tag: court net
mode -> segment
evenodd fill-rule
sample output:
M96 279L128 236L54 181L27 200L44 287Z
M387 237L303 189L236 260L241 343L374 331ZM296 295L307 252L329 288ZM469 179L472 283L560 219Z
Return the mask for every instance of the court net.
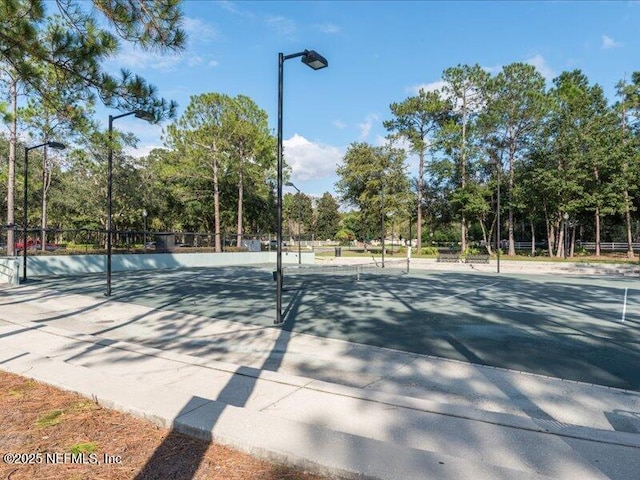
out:
M285 285L294 282L325 282L329 279L337 281L356 281L365 280L373 276L406 274L408 270L408 265L406 259L402 260L386 261L383 267L381 262L375 262L359 264L343 265L287 265L283 267L283 277Z

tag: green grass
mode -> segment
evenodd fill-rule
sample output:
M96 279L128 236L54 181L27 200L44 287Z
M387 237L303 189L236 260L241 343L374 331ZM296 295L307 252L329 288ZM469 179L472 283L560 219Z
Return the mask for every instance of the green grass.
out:
M79 443L74 445L70 447L70 452L75 455L82 453L92 453L97 451L98 447L95 442L86 442L84 443Z
M41 427L45 427L54 426L60 423L61 419L60 417L65 413L61 410L54 410L49 412L37 420L36 424Z
M36 384L34 380L29 379L21 385L16 389L12 389L7 392L9 396L20 399L24 397L27 391L31 390Z
M576 256L566 259L562 258L550 257L545 255L535 256L521 255L511 256L502 254L499 259L507 261L530 262L578 263L601 263L624 264L635 264L639 263L638 258L634 259L623 257L601 256L603 257L583 256ZM342 247L341 253L343 257L354 257L369 258L373 255L378 257L381 253L380 249L372 249L367 252L363 252L348 250L348 247ZM335 257L334 250L330 251L316 252L316 256L321 257ZM412 258L436 258L436 255L427 255L417 254L412 250ZM396 252L393 254L387 253L386 255L393 257L400 257L404 258L407 252ZM497 259L494 253L491 257L492 260Z

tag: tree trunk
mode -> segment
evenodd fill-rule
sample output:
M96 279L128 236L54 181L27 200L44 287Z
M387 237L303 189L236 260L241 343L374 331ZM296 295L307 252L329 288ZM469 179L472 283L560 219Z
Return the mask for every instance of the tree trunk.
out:
M237 248L242 248L243 214L243 175L241 170L239 173L238 193L238 197L237 228Z
M576 229L576 225L572 226L571 238L570 249L570 257L573 258L575 253L575 245Z
M466 167L466 130L467 114L466 95L463 95L463 103L462 107L463 111L461 157L461 186L463 190L466 186L466 174L467 176ZM467 241L467 232L466 219L464 213L461 216L461 251L465 253Z
M531 255L535 257L536 252L535 243L536 243L535 228L534 224L533 219L529 220L531 232Z
M515 256L514 220L514 214L513 209L510 202L508 212L508 228L509 256ZM512 138L509 147L509 197L511 197L511 192L513 191L514 181L514 167L515 147L515 143Z
M42 192L41 215L41 250L46 252L47 235L46 237L47 219L47 203L48 193L51 183L51 173L48 168L48 149L46 144L43 149L42 176ZM45 138L45 142L49 140Z
M548 242L547 254L549 257L553 257L553 252L555 244L555 241L553 227L549 219L548 212L545 205L545 224L547 231L547 244Z
M564 235L563 222L559 221L554 225L554 229L556 232L557 241L556 250L556 258L560 258L564 256L564 246L565 240Z
M483 218L479 218L478 221L481 227L483 238L483 243L487 248L488 254L491 255L490 236L487 235L486 227Z
M16 159L17 137L17 80L11 77L9 86L12 118L10 125L9 151L8 168L7 201L7 224L9 227L7 233L7 256L15 256L15 207L14 203L15 197L15 173Z
M623 171L625 175L624 187L623 191L625 207L625 218L627 233L627 243L628 247L627 254L628 258L634 258L634 255L632 241L631 214L631 208L626 175L628 168L628 163L625 159L623 163ZM624 100L622 103L621 125L623 136L623 141L626 145L626 106Z
M632 242L633 242L632 233L632 224L631 213L628 190L625 187L624 191L625 203L625 215L627 235L627 239L628 249L627 254L628 258L634 258L634 254Z
M596 207L595 216L595 257L599 257L601 253L601 227L600 212L599 207Z
M214 158L213 167L213 175L214 197L214 216L215 252L222 252L221 234L220 225L220 205L219 190L218 173L219 167L218 163L217 158Z

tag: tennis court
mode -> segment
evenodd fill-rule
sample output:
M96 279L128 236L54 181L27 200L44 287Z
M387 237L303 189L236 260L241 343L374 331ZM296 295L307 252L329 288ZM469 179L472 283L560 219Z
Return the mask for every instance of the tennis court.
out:
M283 300L286 322L281 326L272 326L275 315L275 284L272 273L273 265L265 265L116 273L113 278L113 300L164 310L198 315L214 321L223 320L264 328L276 328L359 343L597 384L640 391L640 283L637 277L617 277L504 274L417 270L405 274L401 263L382 269L374 267L286 267ZM105 274L31 279L31 285L105 298ZM166 337L189 334L165 324L161 327ZM106 337L120 326L115 324L98 333ZM201 327L193 326L192 333Z

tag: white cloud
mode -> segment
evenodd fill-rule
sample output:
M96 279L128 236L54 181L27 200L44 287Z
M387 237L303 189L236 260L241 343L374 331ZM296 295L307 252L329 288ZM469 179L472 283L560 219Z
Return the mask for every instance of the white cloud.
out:
M247 10L240 9L235 2L231 2L226 0L215 1L215 5L216 5L233 14L242 17L248 17L252 18L256 16L251 12Z
M129 149L129 152L136 150L142 146L159 142L163 132L163 123L152 123L136 118L132 115L117 120L113 125L114 129L125 134L132 134L137 141L137 145Z
M347 125L343 122L339 120L335 120L337 121L332 122L335 127L339 129L344 129Z
M174 71L182 65L186 65L190 67L194 67L205 64L211 67L217 66L218 62L212 59L210 55L200 55L187 53L162 53L150 51L145 51L130 44L124 43L119 55L108 62L110 64L115 65L119 68L126 68L135 71L143 69L147 69L163 71Z
M151 50L147 51L127 42L123 42L119 54L107 63L134 70L149 69L163 71L174 71L182 65L192 67L206 63L210 66L213 66L210 59L210 55L199 55L194 53L192 44L210 41L218 37L218 33L213 27L199 19L184 17L183 26L188 36L189 48L183 52L159 52Z
M602 35L602 48L604 49L608 49L620 47L624 44L621 43L616 41L611 37L606 35Z
M198 18L184 17L183 20L182 26L190 40L205 41L210 41L220 36L215 28Z
M377 114L372 113L367 115L363 123L358 124L358 128L360 129L360 139L365 141L368 137L375 123L379 123L380 120Z
M502 70L503 66L504 65L496 65L494 66L490 66L482 67L483 70L491 74L495 74L499 73Z
M556 75L554 71L547 65L546 61L542 55L538 54L525 60L525 63L529 64L535 67L544 78L548 80L554 78Z
M265 20L268 26L274 30L279 34L283 36L289 36L293 35L296 31L297 27L295 22L291 19L287 17L281 16L267 16Z
M411 144L407 139L403 137L394 139L391 141L384 137L378 137L385 142L383 144L388 144L395 148L400 148L405 150L409 156L411 154L411 148L412 150Z
M444 80L439 80L429 83L416 85L408 87L405 90L406 92L414 95L418 95L420 90L424 90L426 92L437 91L441 91L445 84Z
M373 146L380 147L385 145L389 145L389 140L387 137L380 135L376 135L376 136L373 142ZM394 146L398 146L395 144L394 142Z
M126 154L136 158L140 158L148 155L152 150L157 149L163 148L163 145L146 145L141 147L135 148L128 148L124 150Z
M322 33L329 34L335 34L340 32L341 31L340 27L334 24L329 23L326 23L322 24L317 24L313 26Z
M117 57L110 61L116 64L120 67L135 69L143 69L147 68L157 70L165 71L174 70L180 64L183 58L180 54L169 54L142 50L128 43L123 43L122 48Z
M296 134L289 139L283 141L285 161L292 168L292 179L298 181L317 180L335 175L336 169L344 154L343 149L333 146L311 142L304 137Z

